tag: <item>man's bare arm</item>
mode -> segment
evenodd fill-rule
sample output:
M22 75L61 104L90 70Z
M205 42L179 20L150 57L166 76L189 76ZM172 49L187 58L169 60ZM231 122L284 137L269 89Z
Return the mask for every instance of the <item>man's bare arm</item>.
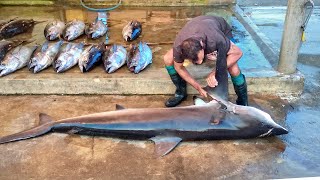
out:
M199 91L200 95L207 97L207 95L206 91L204 91L199 83L191 76L187 70L183 65L183 63L180 63L174 62L174 66L179 75L187 82L191 85L198 91Z

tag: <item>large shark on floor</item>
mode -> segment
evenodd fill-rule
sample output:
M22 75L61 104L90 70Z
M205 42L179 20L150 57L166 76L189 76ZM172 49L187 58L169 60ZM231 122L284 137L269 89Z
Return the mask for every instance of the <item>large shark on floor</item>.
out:
M64 119L55 121L49 116L44 114L40 114L40 123L37 127L18 133L0 138L0 144L27 139L40 136L50 132L63 132L88 135L115 137L129 139L149 139L155 142L155 151L158 156L162 156L168 153L183 140L207 140L238 139L264 137L268 136L279 135L288 133L288 131L273 121L269 114L253 107L240 106L227 102L222 102L214 100L208 103L199 99L195 99L196 105L172 108L151 108L129 109L124 109L119 106L117 111L111 111Z
M45 114L40 114L40 122L38 126L22 132L0 138L0 144L32 138L40 136L50 132L71 132L77 134L114 137L129 139L151 140L155 142L155 152L157 156L163 156L167 154L177 146L181 141L194 140L209 140L238 139L253 138L287 134L287 130L274 122L269 114L253 107L236 105L225 100L226 95L216 96L216 93L225 93L228 78L226 73L226 69L223 68L217 71L221 74L216 77L219 81L219 88L213 88L207 87L205 88L213 100L207 103L198 98L195 98L195 105L183 107L167 108L152 108L126 109L121 106L117 105L117 110L63 119L55 121L49 116Z

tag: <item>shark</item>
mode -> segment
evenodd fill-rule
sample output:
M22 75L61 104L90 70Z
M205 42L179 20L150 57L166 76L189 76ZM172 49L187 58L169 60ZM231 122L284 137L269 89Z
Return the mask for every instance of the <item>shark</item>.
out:
M157 158L169 154L181 141L214 140L244 139L253 138L257 138L280 135L289 133L286 129L274 122L269 114L257 108L248 106L240 106L221 99L213 99L208 103L198 97L194 98L195 105L171 108L129 108L127 109L120 105L116 105L117 110L86 115L57 120L55 120L47 114L40 113L39 118L39 125L33 128L14 134L6 136L0 138L0 144L8 143L37 137L52 132L86 135L113 137L131 140L152 140L155 144L155 154Z

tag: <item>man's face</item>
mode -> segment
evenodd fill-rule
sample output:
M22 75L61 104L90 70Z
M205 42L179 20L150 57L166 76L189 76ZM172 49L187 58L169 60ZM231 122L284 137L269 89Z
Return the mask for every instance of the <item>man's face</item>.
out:
M195 64L199 65L203 63L204 57L204 50L203 49L199 51L197 55L198 59L194 64Z

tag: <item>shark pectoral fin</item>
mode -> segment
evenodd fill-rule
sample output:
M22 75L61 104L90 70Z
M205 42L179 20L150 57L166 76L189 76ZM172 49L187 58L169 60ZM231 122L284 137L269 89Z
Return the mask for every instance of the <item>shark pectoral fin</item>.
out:
M116 104L116 110L121 110L126 109L124 107L118 104Z
M46 123L53 122L54 121L52 117L44 113L40 113L39 116L39 125L48 124Z
M182 140L181 138L177 137L171 137L161 136L157 136L150 139L155 142L155 154L157 157L161 157L166 155L174 149Z
M222 122L226 115L226 112L220 111L222 112L217 113L217 114L212 116L210 122L211 125L216 125L220 124L221 120Z
M75 128L72 129L67 132L67 134L72 135L76 134L81 131L79 130L81 129Z

